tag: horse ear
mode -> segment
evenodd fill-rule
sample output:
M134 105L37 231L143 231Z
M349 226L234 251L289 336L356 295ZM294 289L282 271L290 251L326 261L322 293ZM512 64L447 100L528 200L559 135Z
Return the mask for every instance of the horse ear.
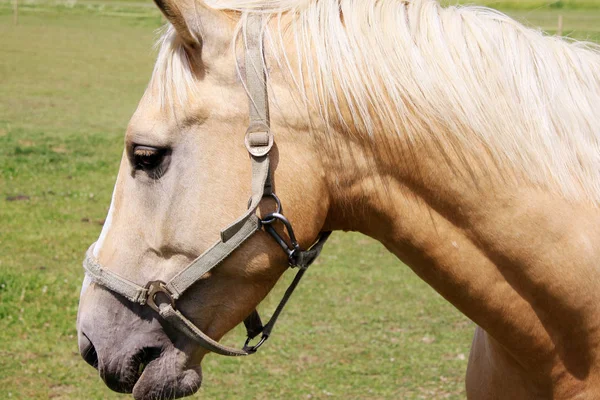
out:
M191 49L197 48L201 46L201 39L197 37L189 27L183 13L184 5L179 6L175 0L154 0L155 3L168 20L173 26L182 40L185 46Z

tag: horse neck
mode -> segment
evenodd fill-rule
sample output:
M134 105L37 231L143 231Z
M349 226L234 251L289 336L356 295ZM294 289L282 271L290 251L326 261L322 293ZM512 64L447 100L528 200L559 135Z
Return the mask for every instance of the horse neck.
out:
M352 140L345 134L331 134L317 142L323 157L332 199L326 228L359 231L380 241L437 291L498 341L520 364L534 367L542 374L553 368L557 358L584 369L589 368L593 360L585 358L598 343L598 338L590 336L600 328L596 305L599 299L598 284L600 277L596 264L599 255L596 244L600 239L600 215L594 207L570 202L550 191L503 179L489 170L460 170L454 167L457 163L440 152L433 151L426 143L410 146L399 137L385 142L383 134L374 140Z
M600 214L592 203L595 197L575 194L595 185L596 174L576 170L581 166L593 170L596 118L585 113L598 91L584 90L582 111L573 110L567 120L588 121L589 128L561 125L549 133L535 113L548 107L523 109L527 102L498 102L493 95L494 82L502 83L505 77L499 72L486 91L478 86L490 73L485 68L469 92L447 90L467 76L417 73L420 66L411 62L411 51L390 51L390 57L407 57L392 64L404 67L395 74L404 78L398 82L397 105L386 100L391 88L372 74L369 79L354 79L351 86L341 77L330 74L337 69L324 57L321 64L316 51L305 56L311 62L295 73L304 79L289 79L299 88L307 87L297 104L306 99L318 113L307 118L284 118L300 125L308 119L317 122L313 127L314 151L320 154L330 195L330 207L325 229L356 230L379 240L431 286L498 341L520 364L546 376L557 362L574 366L580 376L591 366L599 341L593 334L600 331L598 311L600 272L595 266L599 255L595 245L600 239ZM473 107L467 114L461 106L469 100L477 100L496 113L492 121ZM549 150L528 137L560 136ZM368 96L378 84L378 94L357 105L350 94ZM504 30L517 29L513 23L495 27L498 38ZM294 44L288 43L290 65L296 65ZM597 55L583 52L581 56L595 62ZM282 114L297 109L291 106L278 108ZM534 37L532 46L550 44ZM414 90L420 82L432 91ZM271 82L276 83L278 78L274 68ZM501 66L501 61L481 65ZM552 158L558 150L560 163ZM494 23L492 18L488 18L486 27ZM388 57L380 57L379 63L385 63Z

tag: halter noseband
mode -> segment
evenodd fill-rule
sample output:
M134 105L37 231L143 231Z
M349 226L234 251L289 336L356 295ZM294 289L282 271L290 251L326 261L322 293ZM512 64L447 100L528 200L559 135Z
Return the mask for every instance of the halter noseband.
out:
M83 264L84 269L92 281L138 304L147 305L158 313L164 319L208 350L225 356L243 356L255 353L270 335L278 317L307 269L318 256L331 232L322 232L312 246L307 250L302 250L296 238L291 224L283 214L281 203L272 188L269 153L274 143L274 137L269 127L268 95L262 48L262 17L258 14L250 14L247 21L246 66L246 83L250 101L249 111L250 123L245 138L245 144L252 161L252 195L249 201L247 212L222 231L220 240L167 282L161 281L152 281L143 286L134 283L103 267L92 254L93 244L89 249ZM218 265L250 237L262 228L271 235L287 254L289 266L299 269L294 279L288 288L269 321L264 326L256 309L244 320L248 337L242 349L238 349L222 345L208 336L176 309L176 302L185 291L194 284L206 273ZM263 197L272 197L276 203L276 211L260 219L256 214L256 210ZM279 221L287 232L290 244L272 226ZM250 345L250 341L261 334L261 338L256 345Z

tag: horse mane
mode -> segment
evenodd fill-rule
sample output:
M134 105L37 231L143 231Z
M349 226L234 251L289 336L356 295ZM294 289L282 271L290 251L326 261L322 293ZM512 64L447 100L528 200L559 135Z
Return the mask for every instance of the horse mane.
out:
M206 0L206 5L214 9L240 12L242 16L236 36L244 36L247 12L260 12L284 22L265 26L268 50L277 57L277 64L293 75L294 89L301 93L303 99L315 99L322 117L328 123L333 119L369 138L380 135L381 127L386 127L385 135L393 137L403 136L408 143L419 144L434 141L439 150L453 153L453 159L473 159L473 155L483 147L497 168L511 170L517 176L537 186L555 188L567 197L599 204L600 195L600 51L598 46L545 35L541 32L524 26L504 14L488 8L471 6L444 8L435 0ZM177 44L174 30L169 28L163 36L153 79L162 81L164 103L170 102L168 93L178 93L179 101L189 92L194 80L185 51ZM295 54L288 56L284 48L284 38L293 35ZM297 60L292 69L290 59Z

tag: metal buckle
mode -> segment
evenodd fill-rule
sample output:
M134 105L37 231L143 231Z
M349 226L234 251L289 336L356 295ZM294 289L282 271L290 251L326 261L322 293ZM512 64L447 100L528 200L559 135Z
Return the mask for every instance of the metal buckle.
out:
M156 295L160 293L164 294L168 299L172 306L175 310L175 302L173 298L172 294L166 287L166 283L159 280L149 282L146 286L147 291L146 304L156 312L160 312L155 300Z
M247 130L244 141L246 147L248 151L252 156L257 157L265 156L271 149L274 143L274 135L266 125L261 124L260 126L252 126Z

